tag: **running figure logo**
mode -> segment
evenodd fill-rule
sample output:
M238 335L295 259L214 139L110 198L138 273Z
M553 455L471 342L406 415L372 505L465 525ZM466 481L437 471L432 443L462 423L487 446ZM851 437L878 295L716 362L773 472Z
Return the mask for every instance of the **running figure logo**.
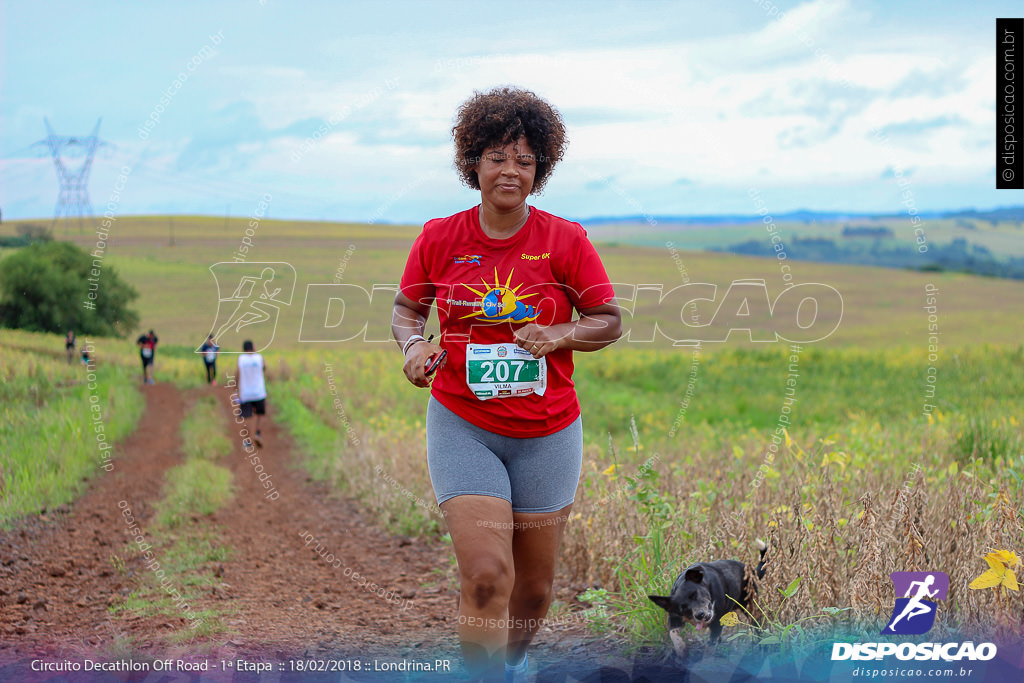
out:
M282 262L247 263L243 262L221 262L210 267L218 288L218 308L216 320L211 328L222 349L241 350L241 340L252 339L256 352L265 349L273 340L281 307L291 305L297 275L290 264Z
M896 592L897 597L890 621L881 634L919 635L925 633L931 629L934 623L937 607L935 600L944 600L947 596L949 584L949 577L943 572L893 572L891 576Z

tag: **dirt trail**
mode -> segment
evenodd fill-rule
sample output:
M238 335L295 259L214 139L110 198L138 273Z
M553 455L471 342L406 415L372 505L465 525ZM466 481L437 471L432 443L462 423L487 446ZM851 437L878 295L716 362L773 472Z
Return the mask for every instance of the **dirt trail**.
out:
M373 653L393 660L448 656L458 662L455 622L457 595L448 581L451 551L439 542L397 537L382 531L350 500L333 496L301 472L289 436L270 420L264 420L260 463L273 488L264 486L232 419L228 389L209 387L183 394L168 383L144 387L147 405L137 430L119 446L114 471L98 473L85 493L72 504L23 521L15 530L0 535L0 674L12 673L12 664L36 658L113 656L118 642L130 638L132 652L168 657L204 657L215 660L249 656L287 658ZM118 571L111 557L122 553L129 538L119 502L129 506L145 533L153 524L154 504L160 499L166 471L182 461L180 423L196 396L215 391L233 442L231 453L219 462L233 471L236 492L232 503L207 518L192 522L214 527L234 553L214 570L220 583L206 587L194 607L222 611L228 631L177 646L168 645L164 636L187 628L185 617L146 617L124 613L110 615L109 606L122 603L147 570L140 557L129 562L125 571ZM538 643L554 658L583 646L581 627L547 626ZM559 598L571 599L572 591L562 584Z
M220 580L195 607L223 610L231 633L209 638L211 646L243 651L297 655L351 649L391 652L419 647L453 648L452 628L446 624L455 600L451 590L423 585L442 582L435 570L447 566L447 549L435 543L394 537L373 526L350 500L328 497L323 487L311 483L297 467L289 439L269 420L264 423L264 447L257 455L274 488L266 490L236 431L231 454L220 462L233 471L236 493L231 504L206 519L193 519L194 524L214 525L234 553L216 571ZM18 528L0 537L0 658L7 660L46 653L94 655L109 648L117 634L125 634L145 650L162 647L161 634L186 627L186 619L110 616L108 606L121 603L136 584L134 577L147 571L140 557L128 564L128 574L116 571L111 557L122 553L128 538L120 504L128 506L147 535L167 470L182 461L179 427L190 400L168 383L145 387L147 408L137 430L121 445L113 472L99 473L86 493L72 504L25 521ZM227 389L216 389L226 424L233 426ZM369 590L371 582L384 589L375 594ZM198 650L194 642L181 650ZM326 559L315 551L318 544Z

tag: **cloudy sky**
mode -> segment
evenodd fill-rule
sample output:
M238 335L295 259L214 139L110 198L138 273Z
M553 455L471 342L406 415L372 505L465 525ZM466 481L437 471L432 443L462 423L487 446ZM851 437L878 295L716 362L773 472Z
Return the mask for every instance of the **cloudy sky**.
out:
M901 211L897 173L908 179L919 211L1024 204L1021 192L994 190L995 18L1021 15L1020 2L932 2L737 0L718 2L517 2L510 5L476 2L352 2L260 0L241 2L3 2L0 70L0 204L4 218L51 216L59 188L53 163L38 142L46 137L45 116L58 136L88 136L101 117L100 138L108 144L97 152L88 192L101 214L124 167L132 170L115 206L118 213L252 214L269 194L269 217L418 223L471 206L479 195L459 185L451 164L450 130L455 109L472 91L506 83L529 87L562 110L571 136L568 155L535 205L568 217L754 213L749 190L755 187L772 214L797 209L883 213ZM80 146L64 150L70 171L81 165Z

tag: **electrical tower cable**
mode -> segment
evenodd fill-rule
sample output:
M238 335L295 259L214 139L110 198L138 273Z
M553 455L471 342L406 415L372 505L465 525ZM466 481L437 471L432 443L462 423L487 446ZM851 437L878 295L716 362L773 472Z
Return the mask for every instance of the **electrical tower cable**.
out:
M83 225L85 218L94 216L88 192L88 180L96 150L108 144L99 140L98 135L101 119L99 119L91 135L85 138L56 136L47 118L43 118L48 134L44 140L38 142L33 146L46 146L54 162L60 188L51 229L63 215L65 223L65 235L67 235L72 217L77 215L80 235L83 231ZM69 148L82 146L85 156L85 160L81 167L75 171L70 170L61 156Z

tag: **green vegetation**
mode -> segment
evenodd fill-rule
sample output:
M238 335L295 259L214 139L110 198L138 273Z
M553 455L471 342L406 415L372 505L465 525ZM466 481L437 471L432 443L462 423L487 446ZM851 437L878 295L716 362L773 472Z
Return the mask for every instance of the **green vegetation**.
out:
M661 221L653 227L640 220L585 225L593 239L603 242L615 241L622 245L643 246L662 246L671 241L680 250L721 250L731 245L750 241L759 242L771 249L770 232L777 232L787 247L797 239L821 239L834 241L839 244L868 237L882 238L886 242L901 242L911 254L916 254L920 235L914 231L919 227L926 237L929 253L933 247L949 245L958 238L966 239L970 244L987 250L999 256L1024 256L1024 222L1019 208L1004 215L994 216L955 216L919 218L916 224L905 214L833 220L825 217L772 216L770 223L764 218L743 221L706 223Z
M755 344L733 335L726 343L706 343L698 352L661 338L645 343L623 341L597 354L577 354L576 381L585 419L584 469L560 564L575 585L600 585L585 595L598 628L628 634L636 644L664 643L664 614L645 599L648 593L665 593L680 569L691 562L727 557L754 561L756 537L769 541L769 571L759 594L770 636L790 644L813 638L813 624L852 631L875 628L879 613L892 609L889 571L932 567L949 573L953 585L965 586L987 568L982 555L993 548L1023 551L1024 450L1018 398L1024 382L1024 359L1017 322L1024 303L1022 283L961 275L792 262L793 281L826 283L841 292L844 305L839 329L824 342L804 345L795 364L785 344ZM428 393L410 386L401 373L401 357L388 337L391 292L346 299L344 326L368 327L357 341L309 344L299 340L307 284L336 282L362 287L396 282L417 227L262 222L250 255L254 261L288 261L298 274L292 304L280 306L273 343L262 352L267 361L271 418L288 426L310 474L340 493L358 498L368 514L397 532L443 538L444 524L437 512L426 468L423 421ZM156 379L191 386L204 382L196 347L211 329L219 304L210 261L229 260L243 229L215 218L175 218L176 247L166 247L166 226L157 218L119 220L124 242L110 259L139 288L145 325L159 332ZM740 279L764 279L771 300L786 288L777 261L675 250L715 236L695 229L649 234L651 247L598 245L610 275L630 297L632 283L660 283L665 291L690 281L718 284L719 298L700 309L701 321L709 321L729 284ZM20 412L3 434L21 464L33 458L59 424L29 424L30 412L59 415L54 397L70 388L74 370L61 366L59 336L0 336L0 369L15 380L5 410ZM166 490L162 552L192 557L182 575L210 578L206 567L225 551L213 531L208 546L188 540L189 521L224 498L185 489L189 481L215 482L209 473L179 470ZM991 591L953 591L939 617L935 638L959 628L1008 629L1020 615ZM131 385L138 381L138 353L131 344L104 339L97 356L130 398L107 399L124 416L140 408ZM972 221L972 239L997 253L1019 254L1020 228L1004 221L991 226ZM185 445L196 468L218 467L206 447L218 440L210 434ZM680 313L664 307L636 311L632 325L650 327ZM927 285L937 298L938 349L931 352L925 294ZM931 244L968 228L937 220L927 228ZM7 452L0 454L8 494L32 485L32 472L12 483ZM840 226L810 226L823 239L835 239ZM763 226L754 225L749 239L764 239ZM736 235L715 225L719 241ZM906 238L906 227L893 223L893 234ZM221 378L233 361L222 355ZM725 638L748 629L735 625Z
M138 324L138 316L129 306L138 296L136 290L119 277L115 268L95 259L88 253L70 242L44 242L32 244L6 257L0 265L0 318L4 327L58 333L73 329L78 336L126 336Z
M136 388L135 379L124 366L102 363L89 367L65 361L61 337L10 330L0 330L0 403L2 410L0 427L0 527L8 527L16 518L74 500L87 479L115 468L119 442L134 429L145 407L145 401ZM102 347L106 340L96 339L95 345Z
M76 357L70 365L64 355L63 336L12 330L0 330L0 402L3 411L0 423L0 505L0 527L6 528L19 517L74 500L91 477L116 469L119 442L134 430L145 408L145 398L138 390L141 375L136 347L129 341L107 338L78 337L79 347L90 343L91 367L82 366ZM191 349L174 348L157 350L156 371L157 381L172 381L183 388L205 385L202 363ZM198 430L218 450L227 437ZM199 449L204 443L187 435L187 448Z
M172 620L184 619L181 601L190 604L195 615L191 622L167 636L172 643L189 642L222 632L225 627L220 609L199 609L198 604L205 599L207 590L219 585L215 566L230 556L231 550L222 540L219 531L212 525L204 526L195 523L229 503L233 497L233 477L230 471L215 462L230 453L231 443L225 434L226 423L219 405L213 396L200 397L192 406L180 428L186 458L184 463L167 471L164 497L156 504L155 523L146 532L154 557L181 597L180 601L173 601L151 568L143 565L140 548L134 542L126 545L123 558L117 557L115 565L139 562L137 586L122 605L112 606L111 613L127 611L146 616L159 615Z
M207 386L205 368L200 355L196 351L198 344L194 347L165 345L162 340L156 350L154 376L157 382L166 381L172 382L181 390ZM139 364L137 347L132 342L130 350L126 345L122 359L139 368L139 375L141 378L141 368ZM224 372L235 359L234 356L224 355L219 358L217 363L220 379L224 381Z
M305 457L304 466L314 478L331 483L339 492L359 498L389 529L402 534L437 533L442 527L428 478L423 448L424 411L428 394L406 384L399 367L395 376L395 354L381 350L355 353L294 352L278 358L277 366L269 374L268 391L276 408L274 418L287 426Z
M37 242L47 242L53 239L52 233L49 229L42 225L30 223L19 223L16 227L16 235L12 236L0 235L0 247L11 248L18 248L30 245Z
M1021 432L1013 416L1008 416L1000 411L993 412L970 417L956 435L954 452L960 462L966 463L979 458L989 462L1013 457L1024 452L1024 443ZM990 417L996 414L1000 417Z
M108 611L114 615L126 613L146 617L159 616L183 625L179 628L164 635L169 643L190 643L225 631L224 611L212 608L202 609L197 605L206 599L211 586L218 586L219 582L214 573L216 565L230 558L232 550L222 545L216 532L199 529L178 537L170 544L165 537L161 546L153 552L159 559L159 565L167 577L172 577L172 585L181 597L182 601L191 606L195 621L187 624L180 602L176 603L161 586L154 573L141 564L135 574L137 587L125 599L124 603L112 605ZM135 545L130 544L122 551L129 562L137 553ZM154 527L153 538L159 541L165 534L159 529ZM114 555L121 563L126 561L119 556Z
M315 344L321 351L356 350L368 347L388 347L390 313L394 290L379 288L397 283L418 226L365 225L263 220L247 257L252 262L286 262L295 269L296 279L290 305L278 305L270 353L311 347L299 337L315 331L324 314L310 309L303 324L308 284L341 284L349 288L338 291L345 298L344 320L322 333L351 341ZM829 348L854 346L875 349L923 344L928 322L922 311L925 284L936 284L943 342L949 348L983 343L1017 345L1019 335L1005 320L1024 308L1024 289L1017 282L942 272L923 273L911 271L791 261L792 283L824 283L841 292L845 309L838 330L817 346ZM161 340L157 355L157 382L176 346L193 359L180 377L202 382L202 364L193 352L217 322L220 291L209 266L220 261L231 261L248 221L208 217L175 217L175 247L167 246L168 219L160 217L120 217L116 229L117 248L104 261L135 287L140 295L135 304L141 329L154 328ZM686 282L708 282L718 286L717 302L701 302L700 322L709 322L732 281L747 279L764 279L770 301L787 288L777 260L691 250L727 245L747 238L769 242L762 224L735 226L655 226L614 238L604 226L588 226L618 292L630 302L636 283L659 283L665 292ZM997 254L1024 256L1024 235L1012 220L992 225L973 221L979 226L967 236ZM845 224L806 224L795 222L777 224L784 241L796 235L835 239ZM644 329L678 318L679 311L646 302L632 326ZM967 234L951 220L935 220L927 225L930 247ZM860 221L856 224L890 225L898 238L911 239L912 231L894 221ZM659 335L654 341L631 345L640 348L670 348L671 342ZM224 351L240 351L240 339L220 339ZM755 346L733 334L727 346ZM238 282L220 279L225 298ZM87 238L72 237L82 246L92 248ZM618 240L618 247L599 242L605 238ZM259 325L242 330L256 335ZM219 366L231 361L224 355Z
M183 449L188 460L208 461L213 462L231 451L231 442L225 434L223 420L220 415L220 407L215 397L206 394L198 399L182 423L180 429L183 440Z
M924 252L919 252L916 244L906 241L862 236L861 232L848 235L844 233L844 237L854 237L840 240L795 236L785 245L787 257L795 260L828 263L857 264L895 268L906 268L932 272L954 271L1001 278L1024 279L1024 257L1002 255L999 259L985 246L969 242L965 237L956 237L950 243L933 245ZM769 240L760 239L714 248L718 251L769 258L776 258L773 246Z
M226 467L215 464L217 460L231 451L231 443L224 432L224 424L217 401L213 396L203 396L194 405L180 427L186 459L182 465L173 468L166 473L167 492L158 505L156 519L160 526L169 529L174 529L193 519L210 515L232 499L232 474Z
M921 546L903 536L910 520L929 543L929 561L954 576L972 577L984 569L983 550L990 547L1020 548L1024 459L1015 389L1024 383L1024 354L1020 348L951 348L932 363L926 350L898 348L887 351L805 348L794 363L791 348L705 350L695 359L691 348L663 351L612 348L598 354L578 354L576 380L584 413L585 455L581 487L566 536L562 567L576 582L604 587L586 595L595 629L626 632L638 644L657 644L664 639L664 614L645 599L648 593L665 593L681 568L692 562L729 556L754 561L756 537L766 538L777 561L763 584L761 599L769 634L793 645L812 641L814 628L860 628L885 604L866 604L857 594L882 596L893 567L918 565ZM314 350L279 354L269 390L280 410L274 415L292 431L312 473L355 498L398 533L436 535L443 532L425 468L423 415L427 393L407 384L394 351L348 352ZM953 600L943 628L970 627L1006 610L974 590ZM789 375L796 375L795 401L785 403ZM925 379L931 366L939 379L931 393ZM806 579L799 591L787 590L797 576Z
M767 432L776 426L789 373L789 348L715 350L708 344L697 355L688 347L672 352L611 348L608 354L579 355L575 377L586 423L594 432L594 443L601 443L600 434L612 433L617 439L625 438L630 419L634 418L650 449L704 424L713 428L708 436L716 448L736 443L737 434ZM935 364L937 380L931 399L925 377L930 364L924 350L894 349L886 353L859 349L828 350L805 344L799 354L792 432L810 428L813 439L858 422L887 431L895 421L926 425L925 404L961 419L971 415L1013 416L1017 388L1024 379L1024 350L971 348L946 352Z

